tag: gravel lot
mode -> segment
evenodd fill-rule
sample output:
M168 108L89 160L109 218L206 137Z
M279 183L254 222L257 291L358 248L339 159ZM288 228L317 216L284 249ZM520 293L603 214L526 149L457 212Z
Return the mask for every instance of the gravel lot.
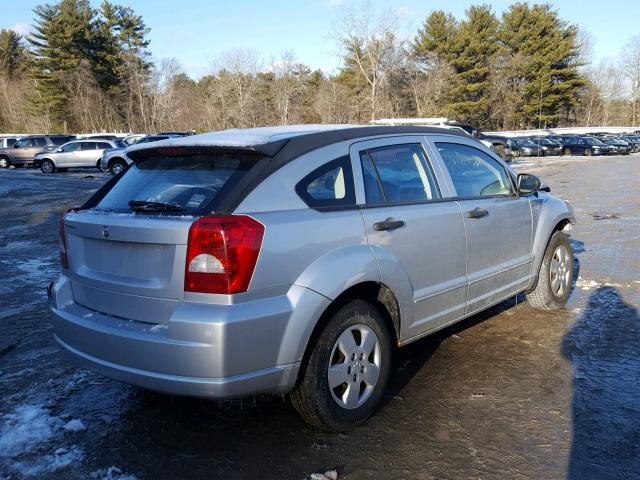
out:
M573 202L578 222L572 233L578 271L567 311L543 314L530 308L521 296L399 351L384 408L364 426L349 434L329 435L308 428L281 397L266 397L223 403L171 397L138 390L71 366L52 339L51 320L46 305L46 286L58 273L57 239L59 213L81 203L109 177L90 171L51 175L24 169L0 170L0 393L0 479L35 478L146 479L159 478L300 479L312 473L336 468L341 479L409 479L640 478L640 212L640 157L520 159L518 170L539 174L555 193Z

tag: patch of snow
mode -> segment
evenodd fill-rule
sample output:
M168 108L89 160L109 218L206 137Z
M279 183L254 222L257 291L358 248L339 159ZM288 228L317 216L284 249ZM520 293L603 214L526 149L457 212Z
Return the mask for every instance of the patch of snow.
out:
M594 280L587 280L581 277L580 277L576 280L575 287L580 288L585 291L589 291L590 290L598 287L602 284Z
M138 480L134 475L124 473L121 469L115 466L111 466L110 468L98 470L90 473L90 477L95 480Z
M155 333L168 329L168 325L164 324L159 324L154 326L149 329L150 332Z
M44 455L34 462L13 462L12 468L18 471L25 476L38 476L59 470L66 467L75 462L81 461L84 456L83 451L76 447L73 447L69 450L60 447L53 455L50 454Z
M149 148L176 146L219 146L242 147L250 147L305 134L348 128L352 128L356 125L341 124L337 125L321 124L305 124L303 125L294 125L240 129L230 129L222 131L182 137L176 137L164 140L131 146L127 148L126 153Z
M47 442L55 435L55 431L61 427L62 421L58 418L50 415L46 409L39 405L22 405L15 408L13 413L5 414L0 429L0 457L9 458L15 457L25 452L31 451L40 445Z
M64 429L68 431L76 432L86 430L86 427L82 421L78 419L73 419L68 422L64 425Z
M323 473L312 473L308 478L311 480L336 480L338 479L338 475L336 470L330 470Z
M60 418L50 414L47 408L42 405L27 404L18 406L11 412L1 417L0 434L0 461L9 468L24 477L35 476L41 476L64 468L75 462L81 461L84 456L83 451L74 445L68 448L60 447L51 447L51 443L66 430L76 432L85 428L83 423L79 420L72 420L66 423Z

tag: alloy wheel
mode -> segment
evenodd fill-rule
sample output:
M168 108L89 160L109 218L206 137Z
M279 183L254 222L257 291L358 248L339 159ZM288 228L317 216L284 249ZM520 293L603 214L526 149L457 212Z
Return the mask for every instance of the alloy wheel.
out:
M328 369L328 382L332 397L337 404L346 409L354 409L364 404L371 395L375 388L380 374L381 360L381 348L379 340L374 331L369 327L363 324L355 324L345 329L335 342L331 354Z
M560 244L555 250L552 257L550 265L550 282L552 293L557 297L562 297L570 284L571 267L570 263L572 260L565 246Z

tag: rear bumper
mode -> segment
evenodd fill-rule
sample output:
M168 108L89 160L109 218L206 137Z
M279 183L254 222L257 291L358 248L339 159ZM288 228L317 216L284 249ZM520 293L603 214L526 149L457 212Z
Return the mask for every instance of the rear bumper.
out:
M283 393L294 387L307 338L308 326L300 323L311 323L317 311L322 311L328 302L326 298L304 287L292 286L286 294L229 305L183 302L177 307L167 324L154 324L129 320L100 313L75 303L68 277L63 276L49 287L50 309L53 315L55 339L79 364L120 381L149 389L172 394L208 398L234 398L262 392ZM303 343L302 350L295 347Z

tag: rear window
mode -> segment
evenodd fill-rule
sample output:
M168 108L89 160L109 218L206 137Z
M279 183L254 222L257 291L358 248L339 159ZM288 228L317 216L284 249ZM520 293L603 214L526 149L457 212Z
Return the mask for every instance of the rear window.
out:
M130 202L145 202L169 205L174 208L169 213L176 215L201 215L213 212L224 196L261 157L256 156L232 154L198 154L186 156L161 156L141 159L132 164L124 174L95 206L96 210L124 213L133 211ZM145 213L168 213L160 209L155 212L152 205Z

